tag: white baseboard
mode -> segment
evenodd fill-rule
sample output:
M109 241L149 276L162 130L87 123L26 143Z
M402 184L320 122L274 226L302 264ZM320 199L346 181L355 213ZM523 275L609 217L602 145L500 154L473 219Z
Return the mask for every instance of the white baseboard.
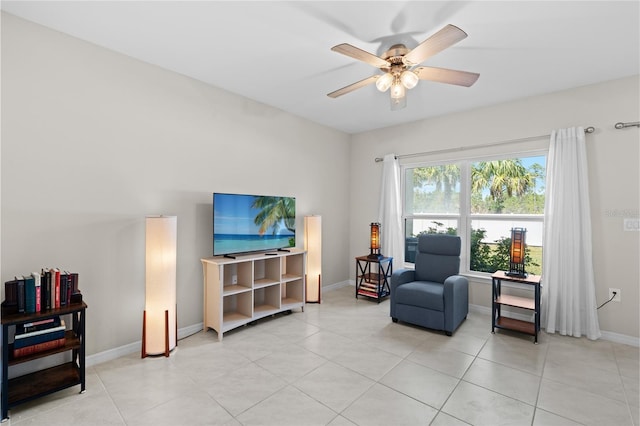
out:
M199 332L203 330L203 323L201 322L196 324L182 328L178 330L178 338L179 340L190 336Z
M640 347L640 338L603 330L601 330L601 338L608 341L636 347ZM470 304L469 307L470 311L491 316L491 308L489 307L478 305L474 305ZM505 316L526 321L531 321L531 317L514 312L509 312ZM502 313L505 313L504 308Z
M627 345L636 347L640 347L640 338L635 337L621 334L613 332L601 330L602 339L613 342Z
M85 362L88 367L112 360L137 352L141 352L141 340L132 343L87 356ZM178 330L178 340L187 337L200 331L203 329L203 322L179 329Z

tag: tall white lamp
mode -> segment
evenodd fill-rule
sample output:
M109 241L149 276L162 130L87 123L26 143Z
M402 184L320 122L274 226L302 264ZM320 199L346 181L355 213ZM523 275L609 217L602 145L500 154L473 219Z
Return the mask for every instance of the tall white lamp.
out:
M305 231L304 246L306 253L306 302L321 303L321 285L322 263L322 232L321 216L313 215L304 217L304 227Z
M170 352L177 344L176 295L176 278L177 216L147 216L146 221L146 232L145 309L143 317L142 359L148 355L163 355L168 357Z

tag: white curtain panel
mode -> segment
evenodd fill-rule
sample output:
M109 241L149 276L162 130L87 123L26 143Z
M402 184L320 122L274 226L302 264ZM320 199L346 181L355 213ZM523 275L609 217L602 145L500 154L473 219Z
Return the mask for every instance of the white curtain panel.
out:
M547 168L545 214L545 227L543 247L543 264L542 325L547 332L578 337L583 335L592 340L598 339L601 335L598 322L592 256L592 240L585 135L582 127L555 130L551 134Z
M379 221L381 224L381 253L386 256L393 257L393 261L396 267L401 267L404 262L404 241L402 223L402 205L400 189L400 167L395 154L388 154L384 156L379 214Z

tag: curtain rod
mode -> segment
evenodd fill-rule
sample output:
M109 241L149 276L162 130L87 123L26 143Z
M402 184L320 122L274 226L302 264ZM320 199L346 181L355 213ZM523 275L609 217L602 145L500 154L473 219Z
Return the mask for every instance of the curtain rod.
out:
M400 155L396 155L396 159L415 157L433 154L437 154L461 151L487 147L491 147L515 143L526 142L551 137L551 134L542 135L516 139L474 146L463 146L461 147L444 149L417 153ZM584 133L593 133L596 129L591 126L584 128ZM382 162L384 158L377 157L374 162Z
M636 122L620 122L616 123L614 127L617 129L621 129L634 126L636 127L640 127L640 121Z

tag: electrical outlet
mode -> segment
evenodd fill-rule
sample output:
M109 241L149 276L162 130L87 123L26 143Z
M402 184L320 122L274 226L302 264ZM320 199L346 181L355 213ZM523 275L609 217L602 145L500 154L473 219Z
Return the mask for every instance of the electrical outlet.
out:
M232 275L232 285L236 285L238 283L238 279L237 275Z
M613 302L621 302L621 290L616 288L609 288L609 299L612 299ZM615 291L615 295L614 297L614 293Z

